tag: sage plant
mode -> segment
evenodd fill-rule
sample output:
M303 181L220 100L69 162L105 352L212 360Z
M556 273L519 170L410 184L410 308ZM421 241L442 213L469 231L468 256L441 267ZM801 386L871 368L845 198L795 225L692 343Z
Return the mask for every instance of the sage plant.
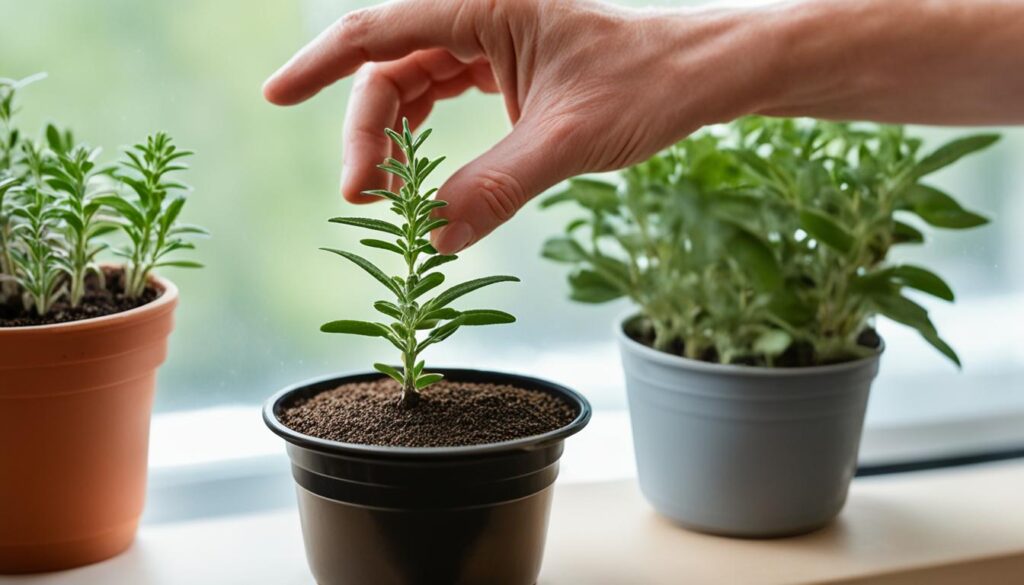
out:
M430 159L420 155L420 148L430 134L429 128L416 137L411 131L407 120L403 120L402 131L384 130L400 150L405 162L390 157L378 167L397 177L402 184L398 191L377 190L366 193L391 201L390 210L400 218L400 223L368 218L336 217L331 222L384 233L389 239L370 238L361 240L362 245L392 253L400 257L404 266L402 275L390 276L369 260L346 250L323 248L352 262L372 276L393 295L394 301L381 300L374 303L374 309L391 321L387 323L352 320L337 320L322 325L321 331L384 338L400 352L401 365L396 367L382 363L374 364L375 369L397 381L402 389L400 404L409 408L417 403L423 389L443 379L443 374L425 371L425 362L419 357L427 347L445 340L463 326L471 326L512 323L515 317L499 310L455 310L450 304L464 295L491 284L520 280L512 276L489 276L457 284L427 300L424 295L445 283L445 277L437 268L458 258L454 255L440 255L429 242L429 233L447 224L447 220L434 217L433 212L447 203L432 198L437 189L424 190L424 181L444 158Z
M942 278L923 266L890 262L889 253L894 246L922 244L926 236L915 224L945 229L968 229L986 224L987 219L962 207L953 197L922 181L926 176L994 143L998 137L989 133L957 139L923 155L920 141L898 126L750 117L704 131L623 172L617 182L580 178L544 201L544 207L572 201L587 214L569 224L565 234L546 241L543 256L575 267L569 278L572 298L584 302L603 302L627 296L640 308L632 333L658 349L696 359L757 365L809 365L857 359L876 351L870 338L873 319L878 313L917 330L924 339L957 365L960 358L940 336L924 307L903 292L911 290L951 302L955 295Z

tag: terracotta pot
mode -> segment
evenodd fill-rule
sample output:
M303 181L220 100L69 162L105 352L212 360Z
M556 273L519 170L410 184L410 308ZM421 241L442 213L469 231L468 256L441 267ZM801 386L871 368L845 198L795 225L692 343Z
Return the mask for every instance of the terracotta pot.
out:
M20 573L59 570L100 561L124 551L132 542L143 507L146 481L149 424L157 368L164 360L178 294L174 284L155 277L152 283L164 292L148 305L113 315L63 324L0 329L0 573Z
M315 438L287 428L278 418L282 410L294 403L340 385L380 378L379 372L323 378L289 387L267 400L263 418L271 430L286 440L297 490L301 522L310 570L319 585L439 585L533 585L540 571L553 488L565 439L581 430L589 421L592 409L584 397L569 389L540 379L495 372L460 369L437 369L447 380L504 384L556 395L574 406L578 415L569 424L544 434L498 443L456 447L405 448L349 444Z

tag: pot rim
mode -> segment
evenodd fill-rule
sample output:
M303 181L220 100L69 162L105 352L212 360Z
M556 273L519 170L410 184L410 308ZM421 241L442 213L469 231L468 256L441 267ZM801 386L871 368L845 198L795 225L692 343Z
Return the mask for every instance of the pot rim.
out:
M275 415L278 405L293 394L311 386L334 382L345 384L344 379L374 375L382 376L378 371L360 371L322 376L287 386L274 394L265 401L263 409L263 420L270 430L291 444L319 452L373 458L399 458L419 460L436 460L498 454L514 451L541 448L552 443L559 442L581 430L586 426L592 416L592 408L589 402L582 394L559 384L538 378L510 373L468 368L432 368L432 371L453 375L462 374L486 376L495 375L514 385L516 381L535 386L542 386L577 406L578 412L573 420L560 428L541 434L501 442L449 447L399 447L348 443L318 438L303 434L284 425Z
M77 332L101 328L119 322L130 321L149 313L159 313L163 308L176 302L179 294L178 288L173 282L152 272L148 278L160 291L159 295L151 301L138 307L129 310L102 316L60 323L26 326L0 327L0 337L16 336L20 333L54 333ZM102 264L108 266L122 267L122 265Z
M637 312L631 311L617 321L615 333L621 347L627 348L642 355L646 359L669 366L712 374L757 377L793 377L830 374L859 369L869 363L878 361L886 348L884 340L880 337L879 346L872 355L850 361L824 365L797 367L773 367L715 363L697 360L660 351L635 340L626 333L625 328L627 323L642 316Z

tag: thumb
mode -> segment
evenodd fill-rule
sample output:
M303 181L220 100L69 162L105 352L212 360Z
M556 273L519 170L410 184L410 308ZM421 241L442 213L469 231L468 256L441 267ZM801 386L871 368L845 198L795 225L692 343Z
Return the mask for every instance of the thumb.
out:
M441 254L454 254L478 241L512 217L523 205L538 194L574 174L568 167L564 153L568 150L559 144L557 131L543 131L521 120L509 135L488 151L459 170L440 188L437 198L449 204L439 209L437 215L449 220L449 224L432 233L432 243Z

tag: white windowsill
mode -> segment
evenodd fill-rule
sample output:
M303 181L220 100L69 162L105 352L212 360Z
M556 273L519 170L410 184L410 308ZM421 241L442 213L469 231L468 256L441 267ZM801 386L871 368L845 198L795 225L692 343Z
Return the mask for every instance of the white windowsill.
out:
M692 533L671 524L652 512L630 481L561 485L557 487L540 585L609 585L699 583L706 584L871 583L876 585L1010 583L1024 571L1024 463L1020 461L947 470L858 479L853 484L848 505L837 521L821 531L800 537L771 540L735 540ZM57 574L1 579L4 585L108 585L116 582L137 585L249 585L253 584L312 585L306 568L297 514L290 510L226 518L143 526L136 544L126 554L93 566Z

